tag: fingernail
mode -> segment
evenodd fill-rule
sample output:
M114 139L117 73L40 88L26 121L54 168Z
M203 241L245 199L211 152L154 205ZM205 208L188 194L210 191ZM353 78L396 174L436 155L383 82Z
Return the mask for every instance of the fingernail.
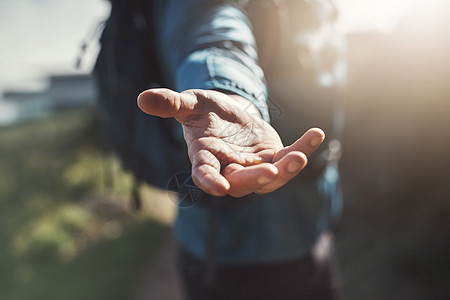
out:
M262 176L257 179L257 183L260 185L263 185L267 184L272 181L271 179L264 176Z
M287 168L288 172L293 173L297 172L300 168L302 166L297 162L294 161L289 163Z
M265 161L260 157L254 157L253 162L252 160L253 164L259 164Z
M310 144L312 147L316 147L322 143L323 139L323 137L314 137L313 139L312 137Z

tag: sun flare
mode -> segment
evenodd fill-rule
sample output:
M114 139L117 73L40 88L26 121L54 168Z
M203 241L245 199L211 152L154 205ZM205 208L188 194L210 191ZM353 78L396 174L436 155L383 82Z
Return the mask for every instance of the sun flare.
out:
M439 16L446 4L446 0L338 0L338 4L341 12L341 25L349 32L375 31L388 32L394 30L400 21L407 16L410 20L411 26L428 26L434 22Z

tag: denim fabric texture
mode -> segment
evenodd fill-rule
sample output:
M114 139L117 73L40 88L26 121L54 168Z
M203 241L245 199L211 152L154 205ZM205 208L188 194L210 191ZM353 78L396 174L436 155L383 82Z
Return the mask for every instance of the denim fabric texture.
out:
M338 82L334 76L343 70L336 67L337 59L327 64L321 64L317 76L301 68L302 62L298 63L299 68L290 67L288 75L272 66L266 69L260 66L261 57L257 55L267 49L258 49L258 45L278 44L277 40L266 42L257 41L253 24L243 1L160 0L155 2L154 16L156 33L157 54L162 63L164 76L170 87L180 92L187 89L215 89L241 95L253 103L259 110L264 120L269 122L268 89L267 78L274 82L289 83L288 78L298 80L290 85L295 88L287 95L274 96L274 100L284 98L283 103L292 102L292 104L282 104L286 115L281 115L275 124L285 142L291 142L292 137L297 137L310 126L316 126L313 116L306 114L307 106L302 107L302 103L313 102L314 94L310 91L315 83L322 90L317 93L326 98L318 107L325 107L326 124L333 124L333 114ZM221 264L239 264L288 261L307 255L322 232L326 231L339 216L342 203L337 164L323 167L324 172L312 181L299 176L275 192L265 195L254 194L238 199L223 196L220 200L236 204L221 208L218 213L217 262ZM200 260L205 259L208 227L208 210L205 206L195 205L190 207L179 207L175 225L175 236L178 243L187 253ZM287 36L307 48L301 34ZM268 59L283 61L283 53L271 51L277 57ZM311 52L311 59L321 60L317 52ZM205 201L213 201L215 197L204 195ZM290 2L328 2L324 1L285 1ZM314 32L307 25L305 32ZM295 92L300 87L305 87L300 93ZM286 36L281 33L276 37ZM273 38L268 33L266 38Z

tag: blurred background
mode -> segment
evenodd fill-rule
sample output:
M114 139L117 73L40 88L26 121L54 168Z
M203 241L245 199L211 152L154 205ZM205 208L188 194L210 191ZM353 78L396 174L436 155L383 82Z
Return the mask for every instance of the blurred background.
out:
M96 92L89 74L98 50L96 25L107 17L109 10L108 1L76 0L0 0L0 299L180 299L179 286L174 269L170 228L175 206L167 194L148 186L139 188L144 208L138 212L131 210L134 179L121 169L117 160L107 148L100 132L95 110ZM344 143L345 150L341 165L345 198L344 214L337 228L337 248L344 276L344 299L450 299L450 150L450 83L450 2L443 0L339 0L341 29L347 31L349 74ZM73 68L84 41L89 41L80 69Z

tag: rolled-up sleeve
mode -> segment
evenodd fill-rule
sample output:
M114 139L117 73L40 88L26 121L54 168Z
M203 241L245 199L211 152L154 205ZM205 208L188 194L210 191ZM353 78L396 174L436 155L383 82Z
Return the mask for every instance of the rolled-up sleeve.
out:
M170 0L157 1L155 12L157 53L162 63L162 69L167 81L178 91L189 89L213 89L238 94L252 102L259 110L264 120L269 121L267 105L267 90L263 72L259 66L256 45L249 20L238 4L232 1Z

